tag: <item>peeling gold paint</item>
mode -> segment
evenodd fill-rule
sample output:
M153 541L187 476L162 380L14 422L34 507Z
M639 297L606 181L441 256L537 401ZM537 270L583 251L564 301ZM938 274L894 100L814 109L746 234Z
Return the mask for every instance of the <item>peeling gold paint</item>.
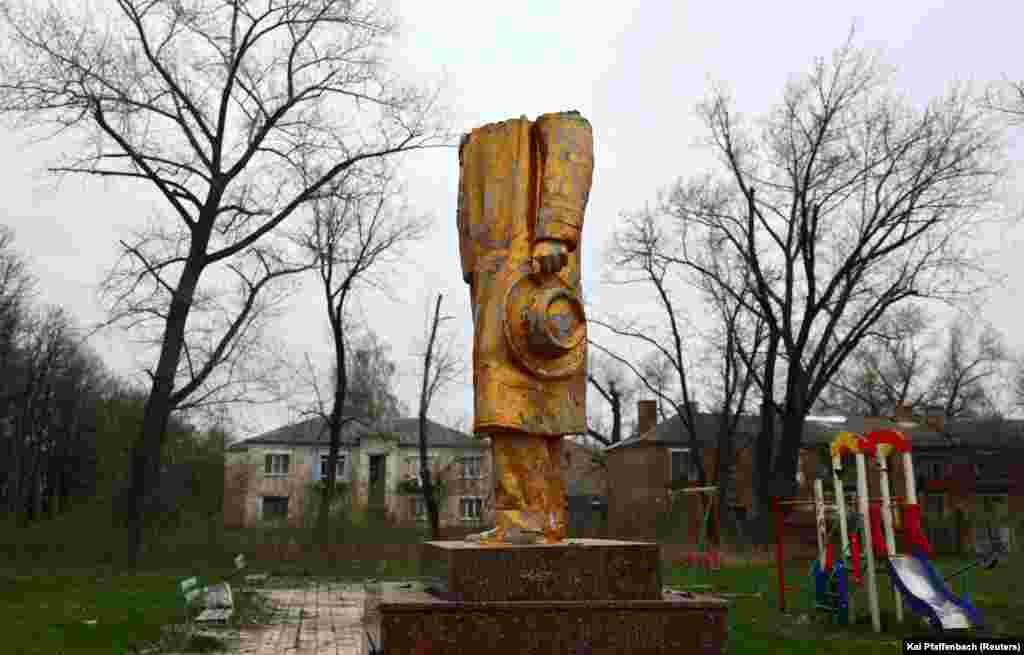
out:
M543 532L549 542L565 536L565 487L559 467L562 435L585 433L586 349L586 324L580 300L580 234L593 176L593 139L590 124L575 111L542 115L534 123L523 117L481 127L464 136L459 147L460 176L457 217L462 274L470 289L474 318L474 432L492 437L495 467L497 535L500 541L507 527ZM562 242L568 257L560 271L541 275L532 264L534 246L541 241Z

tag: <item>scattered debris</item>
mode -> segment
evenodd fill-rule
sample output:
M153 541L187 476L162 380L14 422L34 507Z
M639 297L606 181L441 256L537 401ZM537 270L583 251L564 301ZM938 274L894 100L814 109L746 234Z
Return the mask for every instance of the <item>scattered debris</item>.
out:
M197 616L195 621L199 623L226 622L232 615L234 606L232 590L228 582L224 582L204 588L206 609Z

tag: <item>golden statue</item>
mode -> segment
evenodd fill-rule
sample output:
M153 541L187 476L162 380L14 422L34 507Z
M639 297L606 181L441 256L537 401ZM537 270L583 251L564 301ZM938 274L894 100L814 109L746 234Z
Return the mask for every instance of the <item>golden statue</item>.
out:
M534 123L523 117L481 127L464 136L459 147L460 178L457 214L463 279L470 285L474 330L475 433L491 437L494 466L496 524L494 529L471 538L485 543L559 541L565 538L565 485L561 473L561 440L564 435L585 433L586 325L580 293L580 234L593 176L593 138L590 123L576 111L542 115Z

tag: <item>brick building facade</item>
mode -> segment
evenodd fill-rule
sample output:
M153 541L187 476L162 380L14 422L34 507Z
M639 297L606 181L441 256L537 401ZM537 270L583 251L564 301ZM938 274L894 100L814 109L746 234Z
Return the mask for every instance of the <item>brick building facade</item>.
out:
M894 417L847 417L842 423L812 419L807 420L796 480L797 499L812 500L814 478L824 476L826 493L831 494L831 475L823 451L840 429L862 434L886 427L902 431L913 443L916 486L927 524L948 522L960 509L970 512L1001 505L1011 515L1024 509L1024 421L974 421L915 416L910 407L900 407ZM637 435L606 449L609 491L609 534L622 538L655 539L659 517L670 508L670 484L696 486L688 433L683 430L678 416L656 424L657 408L653 401L639 401ZM736 438L737 458L735 470L736 508L741 516L750 512L754 503L754 443L761 424L758 416L744 416L739 419ZM710 484L715 484L717 472L717 440L719 416L708 413L695 414L700 455ZM788 539L795 543L813 543L813 506L787 508ZM889 458L890 490L894 497L906 497L905 478L900 457ZM869 497L880 498L880 478L877 466L868 465ZM856 490L853 458L848 458L843 467L848 471L844 486L852 498ZM698 496L688 496L690 521L701 515ZM964 529L958 539L968 545L975 538Z

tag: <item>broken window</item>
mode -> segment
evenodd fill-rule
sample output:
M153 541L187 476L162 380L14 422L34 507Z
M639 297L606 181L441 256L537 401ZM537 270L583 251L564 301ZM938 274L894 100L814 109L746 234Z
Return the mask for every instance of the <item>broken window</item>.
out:
M290 454L275 453L265 455L265 474L269 476L287 476L289 471L290 458Z
M288 515L288 497L271 497L267 496L262 499L262 520L287 519Z
M343 480L345 476L346 455L343 453L339 453L337 458L335 474L335 480ZM328 465L329 455L321 455L320 462L320 480L327 480Z
M482 511L482 499L478 497L462 497L460 503L461 515L463 519L480 519Z
M672 482L693 480L695 471L692 462L689 449L674 449L670 451L671 453L671 475Z
M463 479L481 479L482 477L481 469L482 461L482 457L478 456L468 456L462 458L462 475Z

